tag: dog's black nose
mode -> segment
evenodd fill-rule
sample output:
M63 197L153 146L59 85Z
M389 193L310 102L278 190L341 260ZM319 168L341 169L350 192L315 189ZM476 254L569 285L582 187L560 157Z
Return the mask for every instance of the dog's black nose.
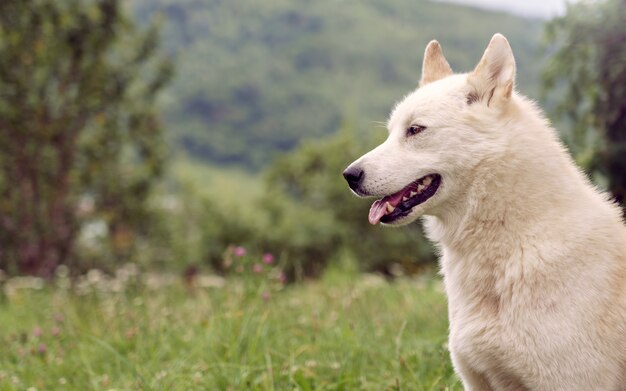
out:
M352 190L356 190L360 183L361 183L364 176L364 172L360 168L356 167L349 166L343 173L343 175Z

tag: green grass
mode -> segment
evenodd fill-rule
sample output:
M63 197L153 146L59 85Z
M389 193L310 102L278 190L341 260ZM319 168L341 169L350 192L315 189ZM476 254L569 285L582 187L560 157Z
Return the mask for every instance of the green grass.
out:
M337 275L318 281L273 288L250 277L207 280L194 287L187 286L177 277L126 276L121 284L94 274L71 289L63 288L64 280L40 289L14 288L24 281L5 281L0 303L0 390L156 390L460 390L460 385L453 373L446 348L447 317L445 299L437 280L400 280L391 284L376 276L348 277ZM149 284L142 283L143 279L154 280ZM270 296L262 297L266 289Z

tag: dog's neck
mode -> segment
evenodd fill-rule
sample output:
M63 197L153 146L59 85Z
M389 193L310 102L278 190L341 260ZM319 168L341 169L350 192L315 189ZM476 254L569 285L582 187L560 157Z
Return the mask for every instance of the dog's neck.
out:
M424 223L429 238L437 243L441 251L440 264L451 308L474 308L492 315L498 313L504 303L512 303L518 291L511 288L523 286L527 295L523 302L532 305L542 305L542 297L548 289L562 287L565 280L567 285L574 286L589 260L569 255L580 253L580 248L592 248L598 244L593 241L600 233L615 243L622 243L626 230L623 225L619 208L606 200L606 196L596 191L575 165L556 137L556 132L538 116L527 119L532 123L525 123L523 118L510 123L512 135L509 145L524 145L523 149L510 147L500 156L493 156L477 164L468 177L467 186L433 216L426 216Z
M511 147L505 148L501 155L488 157L475 166L468 176L468 182L461 193L456 195L452 206L440 209L436 215L425 218L425 227L429 237L439 244L442 253L441 266L450 302L462 302L495 311L511 291L509 287L516 284L532 269L544 275L553 275L560 265L543 263L541 253L548 254L551 250L541 243L563 243L559 250L566 252L570 244L561 242L570 234L561 228L579 224L579 208L588 204L589 197L598 196L573 164L556 137L554 130L538 116L526 119L519 117L503 129L512 135L508 141L509 145L525 145L523 149ZM564 219L567 223L558 225L558 229L548 229L556 219ZM524 129L532 129L533 135Z
M508 142L524 145L524 149L508 148L500 156L492 156L477 164L468 177L472 179L460 194L434 217L426 217L425 224L430 238L445 248L456 249L463 254L471 253L473 248L480 252L483 243L498 243L504 246L517 246L525 240L524 235L534 235L554 217L574 213L590 197L597 196L574 165L557 138L556 134L527 101L519 100L518 112L530 111L532 115L518 116L501 131L512 132ZM533 148L538 142L542 147ZM554 210L557 204L561 210ZM530 134L527 129L534 129Z

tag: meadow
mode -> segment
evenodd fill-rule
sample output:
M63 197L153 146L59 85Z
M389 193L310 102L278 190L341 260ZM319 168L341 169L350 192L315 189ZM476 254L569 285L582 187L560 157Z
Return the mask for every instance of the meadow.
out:
M3 281L0 299L0 390L460 390L460 384L453 373L446 347L447 320L446 305L440 281L434 277L402 278L390 281L376 274L354 274L330 270L319 280L287 285L272 264L255 263L252 270L227 277L201 274L185 275L142 273L133 265L126 265L110 276L94 269L81 277L70 279L62 267L53 283L30 277L16 277Z

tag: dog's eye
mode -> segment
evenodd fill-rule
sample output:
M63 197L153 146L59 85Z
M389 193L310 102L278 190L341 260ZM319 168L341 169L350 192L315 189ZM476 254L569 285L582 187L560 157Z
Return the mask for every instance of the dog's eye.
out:
M425 126L417 125L411 125L411 126L407 128L407 136L410 136L415 135L425 130L426 128Z

